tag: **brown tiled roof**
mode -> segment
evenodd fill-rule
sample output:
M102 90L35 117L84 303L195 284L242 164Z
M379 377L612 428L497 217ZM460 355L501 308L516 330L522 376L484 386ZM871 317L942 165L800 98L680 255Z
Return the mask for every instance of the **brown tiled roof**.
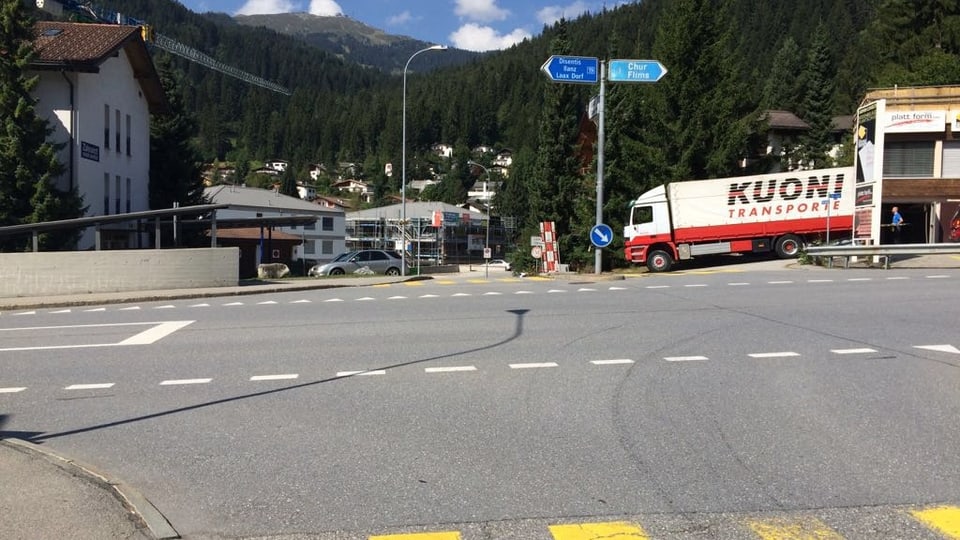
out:
M101 65L120 50L124 50L148 103L151 112L165 112L168 106L161 82L141 34L140 27L105 24L78 23L58 21L40 21L34 25L34 48L37 54L31 64L31 70L60 70L90 73L97 73Z
M782 110L768 110L766 113L766 119L770 128L783 131L796 130L809 130L810 126L801 119L791 112Z

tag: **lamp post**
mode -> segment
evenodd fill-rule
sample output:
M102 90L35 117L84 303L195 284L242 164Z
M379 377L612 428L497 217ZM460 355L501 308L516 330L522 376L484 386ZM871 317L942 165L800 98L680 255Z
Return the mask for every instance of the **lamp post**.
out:
M488 168L474 161L468 161L468 165L478 167L484 170L485 175L487 179L484 182L484 197L483 195L487 210L487 217L486 234L484 254L485 256L485 278L489 278L489 259L486 255L489 249L489 240L491 216L491 207L487 187L490 180L490 172Z
M401 226L400 230L401 234L401 276L406 276L406 270L406 190L406 90L407 70L413 58L422 53L434 50L445 50L448 48L444 45L434 45L417 51L410 56L405 65L403 72L402 120L402 153L401 176L402 180L401 193Z

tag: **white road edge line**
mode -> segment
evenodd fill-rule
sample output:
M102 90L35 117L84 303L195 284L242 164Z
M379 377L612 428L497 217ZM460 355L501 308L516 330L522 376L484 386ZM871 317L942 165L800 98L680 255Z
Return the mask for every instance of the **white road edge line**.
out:
M540 363L525 363L509 364L510 369L524 369L547 368L558 367L558 364L554 362L544 362Z
M792 357L796 357L801 355L799 353L787 351L781 352L757 353L752 353L747 356L754 358L769 358Z
M474 366L450 366L448 367L431 367L425 368L425 373L436 373L459 372L475 371L478 369Z
M113 387L115 383L95 383L93 384L76 384L65 387L64 390L82 390L103 389L107 389Z
M250 377L249 381L268 381L287 380L296 379L300 376L297 374L277 374L275 375L259 375Z

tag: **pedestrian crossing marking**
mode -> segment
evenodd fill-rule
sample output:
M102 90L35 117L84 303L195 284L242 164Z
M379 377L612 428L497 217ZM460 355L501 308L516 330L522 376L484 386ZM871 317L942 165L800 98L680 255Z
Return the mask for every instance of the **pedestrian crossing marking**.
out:
M413 533L405 534L397 534L374 536L369 537L369 540L461 540L460 532L449 531L447 532Z
M755 520L748 521L749 526L757 536L764 540L842 540L842 537L821 521L815 518L809 518L804 520L793 520L779 519L763 521Z
M921 510L915 510L911 512L913 516L927 526L938 531L939 533L952 540L960 540L960 507L950 506L942 506Z
M600 539L621 540L645 540L649 538L641 527L635 524L626 522L606 522L598 523L551 525L549 528L554 540L596 540Z

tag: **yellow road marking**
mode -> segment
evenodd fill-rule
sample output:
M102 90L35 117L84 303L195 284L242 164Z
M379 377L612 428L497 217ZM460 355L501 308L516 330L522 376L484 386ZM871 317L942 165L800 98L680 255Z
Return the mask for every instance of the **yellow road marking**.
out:
M910 512L914 517L926 525L936 530L946 537L952 540L956 540L960 539L960 507L948 506L943 506L922 510L917 510Z
M752 520L747 522L749 526L762 540L843 540L840 536L817 518L809 518L800 521L783 519L779 519L764 521Z
M461 540L460 532L433 532L431 533L420 533L398 534L373 536L369 537L369 540Z
M600 539L607 540L646 540L650 537L637 525L625 522L608 522L604 523L597 523L554 525L548 527L555 540L596 540Z
M421 281L410 281L406 282L403 282L404 285L410 287L418 287L423 286L423 282Z

